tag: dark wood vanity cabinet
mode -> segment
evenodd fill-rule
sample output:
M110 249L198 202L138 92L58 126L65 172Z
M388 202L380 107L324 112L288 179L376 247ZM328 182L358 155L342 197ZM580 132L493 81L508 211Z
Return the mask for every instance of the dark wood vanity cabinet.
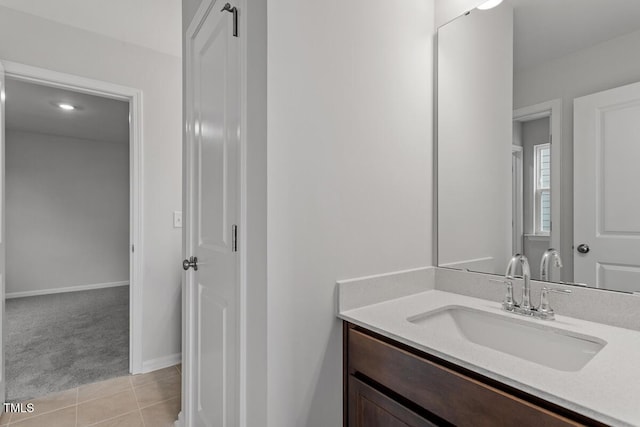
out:
M349 426L365 427L433 427L438 425L417 414L403 405L382 392L360 380L353 376L348 376L349 402Z
M515 426L519 427L538 426L558 427L587 425L594 426L605 425L568 410L457 366L344 321L344 427L378 427L469 426L478 427Z

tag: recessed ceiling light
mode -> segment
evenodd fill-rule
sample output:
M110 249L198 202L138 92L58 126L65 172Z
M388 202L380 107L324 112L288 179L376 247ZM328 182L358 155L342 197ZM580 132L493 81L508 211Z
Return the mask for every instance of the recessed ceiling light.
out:
M486 10L491 9L497 6L502 3L503 0L489 0L476 7L481 10Z
M73 105L64 103L61 103L57 104L59 108L68 111L75 110L75 108Z

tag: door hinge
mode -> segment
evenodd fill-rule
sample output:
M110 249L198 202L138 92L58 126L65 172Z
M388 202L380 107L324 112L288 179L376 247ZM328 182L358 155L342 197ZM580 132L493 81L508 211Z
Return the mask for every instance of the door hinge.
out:
M232 250L233 252L237 252L238 250L238 243L237 239L238 231L238 226L234 224L232 227Z
M134 245L131 245L131 252L134 253Z

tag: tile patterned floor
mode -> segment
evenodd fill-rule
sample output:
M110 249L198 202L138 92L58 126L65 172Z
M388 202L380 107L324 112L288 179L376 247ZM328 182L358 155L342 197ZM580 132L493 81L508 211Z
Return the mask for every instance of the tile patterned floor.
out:
M0 419L0 426L33 427L83 427L87 426L106 427L172 427L179 413L181 404L181 366L178 365L145 374L125 376L83 386L32 400L35 410L31 413L3 413Z

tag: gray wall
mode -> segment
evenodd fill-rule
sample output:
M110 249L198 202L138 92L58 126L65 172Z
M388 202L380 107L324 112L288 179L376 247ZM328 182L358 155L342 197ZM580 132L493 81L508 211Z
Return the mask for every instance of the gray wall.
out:
M502 273L510 257L512 244L511 229L512 206L511 199L512 92L513 12L510 4L505 3L499 7L488 11L475 11L438 29L438 264L480 270L475 260L486 259L480 271Z
M6 187L7 267L6 294L17 292L44 291L65 287L129 281L129 142L102 142L15 131L6 131Z
M334 427L342 425L342 346L340 322L335 315L335 280L431 265L432 258L432 155L433 0L406 0L400 8L382 0L364 0L325 2L290 0L269 0L268 5L268 324L268 427Z
M633 33L608 41L557 60L552 61L533 68L517 72L514 77L514 109L520 108L559 98L562 102L562 132L561 165L562 177L561 188L562 194L561 210L561 254L564 266L561 271L561 281L573 281L573 104L573 100L578 97L640 81L640 55L636 54L640 45L640 30Z
M142 312L142 348L143 370L176 362L181 349L181 229L173 228L172 212L181 210L181 59L31 15L0 7L0 59L39 67L140 89L143 93L143 133L144 193L143 208L144 220L143 235L145 250L143 255ZM16 34L23 34L29 29L28 36L16 37Z

